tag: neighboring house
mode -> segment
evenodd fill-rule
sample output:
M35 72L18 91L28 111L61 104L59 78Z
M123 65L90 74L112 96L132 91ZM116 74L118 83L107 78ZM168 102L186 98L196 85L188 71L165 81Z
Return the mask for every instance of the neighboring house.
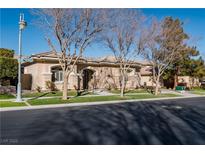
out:
M70 75L68 83L68 89L74 89L75 86L81 89L91 89L95 88L100 89L107 89L120 88L120 81L119 65L113 56L107 56L107 57L95 59L91 58L81 58L77 63L73 71ZM46 90L46 81L53 81L58 89L61 90L63 83L63 77L62 70L59 64L59 62L54 52L47 52L43 53L37 54L31 56L32 62L23 63L24 67L24 76L31 76L31 79L23 80L23 84L26 85L30 84L30 86L23 86L26 87L31 87L27 90L35 90L39 86L44 90ZM126 88L133 89L139 87L145 83L143 82L150 82L143 78L145 77L140 78L142 74L141 69L144 65L144 64L137 62L132 62L126 79Z
M178 76L178 82L181 83L186 83L186 85L188 88L195 87L199 87L201 84L198 78L196 78L188 76Z

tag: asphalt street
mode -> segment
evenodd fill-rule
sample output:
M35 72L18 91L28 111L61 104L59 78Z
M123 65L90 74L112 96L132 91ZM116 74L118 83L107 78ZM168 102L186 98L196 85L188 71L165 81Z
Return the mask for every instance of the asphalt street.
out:
M146 101L103 105L75 107L67 107L61 108L29 110L0 112L0 126L1 124L0 144L79 144L77 145L86 144L155 144L205 144L205 97L194 98L166 100L147 102Z

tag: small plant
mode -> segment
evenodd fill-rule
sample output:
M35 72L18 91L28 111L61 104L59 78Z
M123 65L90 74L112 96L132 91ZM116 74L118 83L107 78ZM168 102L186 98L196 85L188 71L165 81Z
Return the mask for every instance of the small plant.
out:
M201 88L205 90L205 84L204 84L200 86L202 87Z
M81 95L81 93L77 86L75 85L74 84L74 88L76 92L76 95L79 96Z
M94 93L94 91L96 88L97 84L95 80L93 79L91 79L91 81L89 83L90 86L89 86L93 93Z
M38 86L36 87L36 91L40 93L42 91L42 87Z
M51 91L56 91L57 89L55 83L51 81L46 81L46 88Z

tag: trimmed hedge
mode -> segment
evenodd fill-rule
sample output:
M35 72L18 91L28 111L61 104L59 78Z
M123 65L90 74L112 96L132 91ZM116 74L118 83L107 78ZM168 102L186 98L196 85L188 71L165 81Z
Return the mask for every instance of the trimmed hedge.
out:
M12 94L16 93L16 87L14 86L0 86L0 94Z

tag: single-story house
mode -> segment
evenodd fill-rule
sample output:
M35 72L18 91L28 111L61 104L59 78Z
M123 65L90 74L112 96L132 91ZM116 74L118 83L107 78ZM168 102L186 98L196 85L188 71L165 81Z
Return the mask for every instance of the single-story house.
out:
M80 58L74 67L74 71L70 74L68 82L68 89L75 89L76 86L79 89L94 89L92 88L99 89L116 89L120 88L121 82L119 69L120 65L115 59L115 57L111 56L105 56L107 57L95 58ZM31 62L27 62L23 64L24 68L23 71L22 88L26 90L36 90L37 87L39 87L43 90L47 90L46 81L52 81L55 85L57 89L62 90L63 82L63 73L57 57L55 53L51 51L52 52L47 52L31 55ZM144 61L133 61L130 65L129 71L128 71L126 79L126 89L134 89L143 86L153 86L155 85L152 80L152 71L151 66L148 62ZM191 83L190 77L185 76L179 76L179 82L186 82L189 87ZM196 81L194 81L194 85L199 83ZM160 85L163 86L163 80Z
M76 87L79 89L90 89L94 88L105 89L120 88L120 75L119 68L120 66L113 56L106 56L108 57L94 58L80 58L76 64L73 71L70 75L68 82L68 89L73 89ZM61 91L63 84L63 75L62 70L57 57L55 53L51 51L52 52L47 52L36 54L31 56L31 62L27 62L22 65L24 66L23 85L24 89L30 90L34 90L38 87L42 87L42 90L46 90L46 81L50 81L54 82L57 88ZM138 62L130 62L130 68L128 74L126 78L126 88L131 89L137 88L141 85L144 85L144 82L151 82L146 79L146 70L140 70L145 64ZM145 77L141 76L144 71L145 73Z

